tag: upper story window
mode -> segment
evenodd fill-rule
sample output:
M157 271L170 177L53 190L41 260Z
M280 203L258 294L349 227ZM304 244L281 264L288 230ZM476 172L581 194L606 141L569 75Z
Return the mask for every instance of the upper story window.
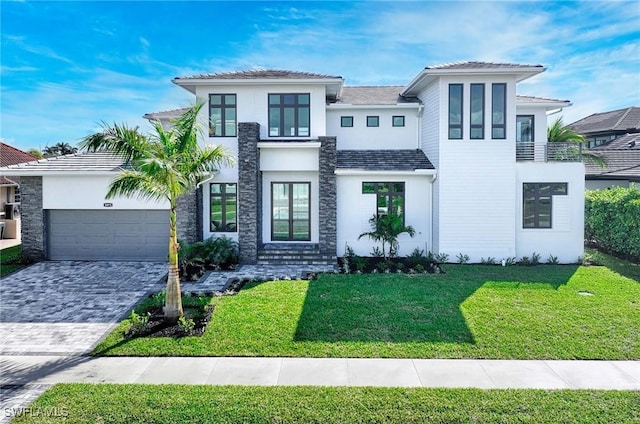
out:
M405 125L405 116L393 116L392 119L392 126L395 127L404 127Z
M492 139L506 139L506 83L494 83L492 86Z
M353 127L353 116L341 116L341 127Z
M463 139L463 134L462 126L463 120L463 84L449 84L449 103L448 126L448 135L449 139Z
M552 228L552 196L557 195L568 195L567 183L523 183L523 228Z
M308 137L310 134L310 93L303 93L299 94L268 94L269 112L269 136L278 137Z
M534 115L518 115L516 118L516 142L534 142Z
M390 214L400 215L404 223L405 183L403 182L363 182L362 187L362 194L376 194L376 216L380 216Z
M210 232L237 232L237 183L210 183Z
M235 137L237 134L237 123L236 94L209 94L209 137Z
M484 139L485 101L485 84L470 84L470 101L471 105L470 122L470 139Z
M367 116L366 121L367 127L378 127L379 125L379 116Z

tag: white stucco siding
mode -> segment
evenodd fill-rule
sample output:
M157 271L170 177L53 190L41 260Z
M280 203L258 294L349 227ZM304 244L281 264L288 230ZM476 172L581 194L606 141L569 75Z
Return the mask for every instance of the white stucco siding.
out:
M415 149L419 146L418 139L418 107L395 107L367 109L354 107L346 109L333 109L328 105L327 110L327 135L337 136L337 149L341 150L390 149ZM379 116L379 127L367 127L367 116ZM404 116L405 127L393 127L392 122L393 116ZM353 117L353 127L341 127L341 116L348 116Z
M441 144L441 164L438 175L439 213L439 252L448 254L453 261L458 253L469 255L472 261L477 262L483 257L505 258L515 255L515 215L516 211L515 174L515 148L513 143L504 141L450 141Z
M365 237L358 240L359 235L371 229L369 220L376 212L376 196L372 194L362 194L362 182L405 182L405 223L414 227L416 233L413 238L403 233L399 238L399 255L408 255L416 248L423 250L431 250L431 206L430 202L432 186L431 176L374 174L367 175L337 175L337 256L343 256L347 245L354 249L355 253L362 256L369 256L373 248L381 245Z
M439 169L439 146L440 136L439 132L440 112L440 86L439 82L433 82L426 87L418 96L424 104L424 108L421 119L421 147L434 166Z
M561 163L555 162L542 163L522 162L517 164L516 242L517 247L515 256L519 257L526 256L531 257L534 252L540 254L543 262L547 260L550 255L557 256L561 263L575 263L584 252L584 165L580 163ZM523 183L545 183L543 182L567 183L567 195L552 195L552 229L523 229L523 204L522 187Z
M271 220L272 216L271 199L271 182L291 182L310 183L310 210L311 220L310 224L311 232L311 240L307 242L293 242L296 243L318 243L319 239L318 231L319 227L319 207L323 207L319 203L319 181L317 172L296 172L274 171L263 171L262 178L262 240L265 244L271 241ZM279 240L278 243L288 243Z
M304 147L296 148L282 145L278 147L270 146L260 147L260 171L318 171L319 167L319 145L315 148Z
M119 197L111 199L105 199L109 184L116 174L107 175L44 176L42 180L43 186L43 209L113 210L115 209L146 210L152 209L156 210L169 209L167 202L156 202L143 200L136 198ZM105 207L104 203L110 203L111 207Z

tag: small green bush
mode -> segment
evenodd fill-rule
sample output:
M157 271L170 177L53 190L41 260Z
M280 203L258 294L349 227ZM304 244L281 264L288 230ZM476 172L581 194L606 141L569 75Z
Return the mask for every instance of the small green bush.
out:
M595 190L587 191L585 197L585 236L588 241L592 241L606 250L618 254L629 256L633 258L640 258L640 191L637 187L633 186L629 188L617 187L605 190Z

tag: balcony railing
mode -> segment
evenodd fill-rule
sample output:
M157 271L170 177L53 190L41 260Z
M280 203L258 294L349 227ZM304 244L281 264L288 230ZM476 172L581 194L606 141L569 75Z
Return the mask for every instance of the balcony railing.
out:
M541 162L556 161L578 162L582 161L582 143L573 142L563 143L545 143L523 142L516 142L516 159L519 161L537 161Z

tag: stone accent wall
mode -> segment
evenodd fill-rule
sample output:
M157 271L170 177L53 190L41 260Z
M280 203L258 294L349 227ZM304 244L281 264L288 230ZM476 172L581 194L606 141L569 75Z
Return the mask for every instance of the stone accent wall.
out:
M40 261L46 259L46 225L45 216L43 208L42 185L42 177L25 176L21 178L21 224L22 254L23 258L30 261Z
M201 222L202 208L197 205L202 203L202 187L199 188L179 198L177 202L177 229L178 239L190 244L202 240L202 226ZM200 197L200 202L197 201Z
M320 224L319 233L319 246L321 254L335 256L337 247L337 198L336 177L335 172L337 161L337 156L336 137L318 137L321 144L319 155L319 220Z
M238 222L240 258L241 263L252 264L257 263L258 247L262 243L261 236L262 227L261 223L262 207L262 180L260 170L260 159L257 144L260 138L259 123L238 123Z

